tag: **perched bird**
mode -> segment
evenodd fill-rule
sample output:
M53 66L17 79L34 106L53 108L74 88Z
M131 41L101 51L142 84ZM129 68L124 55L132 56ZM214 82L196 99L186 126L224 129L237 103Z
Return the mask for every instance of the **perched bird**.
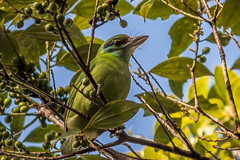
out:
M119 34L109 39L101 45L95 58L91 62L90 71L94 79L99 86L104 96L108 102L124 99L127 97L130 87L130 81L131 81L129 69L129 61L132 54L134 50L144 42L149 36L137 36L132 38L127 35ZM88 115L91 117L102 107L104 107L91 102L87 97L94 100L99 104L103 104L100 98L96 94L94 88L84 73L81 73L75 83L76 88L74 88L70 94L67 104L78 111ZM82 117L71 111L67 115L66 126L68 130L77 130L81 131L85 128L89 121L89 120ZM103 131L98 129L93 128L89 128L83 131L89 137L87 138L93 139L99 136ZM78 90L82 91L85 94L80 93Z

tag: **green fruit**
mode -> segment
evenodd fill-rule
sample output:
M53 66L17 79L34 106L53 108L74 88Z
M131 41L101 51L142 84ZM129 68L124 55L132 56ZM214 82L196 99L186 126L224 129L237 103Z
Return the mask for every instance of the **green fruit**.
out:
M14 102L14 104L18 105L19 102L21 102L21 99L17 98ZM16 94L16 96L17 96L17 95Z
M0 132L2 132L6 130L7 129L3 126L0 126Z
M25 95L30 95L31 93L31 91L27 89L22 89L22 93Z
M39 81L39 85L42 87L47 87L48 83L49 82L47 78L43 78L45 79L40 79Z
M66 2L65 1L65 6L63 7L68 8L69 4Z
M25 105L20 107L20 112L22 113L26 113L27 112L29 108Z
M64 14L60 13L59 13L56 18L57 18L57 22L61 24L64 22L65 18Z
M43 123L42 120L40 124L42 129L46 129L47 127L47 123L44 121Z
M48 150L50 147L48 144L44 143L43 142L42 147L44 150Z
M2 139L5 140L9 138L10 137L10 133L9 132L5 130L5 131L2 132L3 136Z
M2 105L4 101L4 99L1 95L0 97L0 105Z
M9 115L4 118L5 123L11 123L13 119L12 116Z
M14 67L11 68L14 73L16 74L18 72L18 68Z
M34 24L38 26L39 25L41 24L41 19L34 19Z
M46 92L47 91L49 94L53 89L53 87L51 86L47 86Z
M95 90L91 90L89 93L90 98L95 99L96 97L96 91Z
M58 87L57 89L57 93L59 96L63 96L64 95L64 91L63 87Z
M104 7L100 6L98 6L97 10L97 14L98 14L103 17L105 17L106 13L106 9L105 11Z
M38 10L37 13L37 14L42 15L45 13L44 9L40 9L42 10Z
M128 24L126 20L122 20L120 21L120 25L122 28L126 28Z
M54 137L56 138L62 135L62 133L58 131L58 132L55 133Z
M45 141L50 142L53 138L52 134L48 133L47 134L46 133L44 137Z
M58 7L59 6L55 3L54 2L50 3L48 8L49 8L50 11L55 12L57 11Z
M88 90L84 89L83 92L83 94L87 97L89 97L89 94L90 90Z
M46 78L46 73L45 72L41 72L39 76L39 79L43 79Z
M106 2L104 2L101 6L106 12L110 7L108 3Z
M64 25L67 26L67 27L72 25L73 23L72 19L68 18L64 21Z
M23 147L23 143L19 141L16 141L15 143L15 147L18 149L22 149Z
M17 84L11 81L9 82L9 86L13 88L17 86Z
M16 65L20 63L19 58L17 57L13 57L12 61L14 65L15 64Z
M80 146L80 142L77 140L73 142L72 147L76 149L77 148Z
M45 26L45 30L48 32L53 32L54 28L54 25L49 23L50 24L46 24Z
M89 78L88 77L84 77L86 78L82 79L82 83L85 87L86 86L90 84Z
M36 73L33 74L33 76L35 80L39 78L39 73L34 72ZM44 71L44 73L45 73L45 72Z
M199 60L201 63L205 63L207 60L205 56L201 56L200 55Z
M22 20L18 20L16 24L17 28L20 29L24 26L24 21Z
M43 8L46 8L48 6L48 2L46 1L42 3Z
M4 141L5 145L9 147L13 145L13 139L11 138L9 139Z
M204 47L202 50L202 54L208 54L210 52L210 48L208 47Z
M69 94L71 91L71 87L72 86L68 85L64 88L64 92L67 94Z
M23 102L19 102L18 105L18 107L22 107L22 106L26 105L26 103L22 101Z
M20 113L20 107L15 107L12 109L12 113Z
M42 3L38 2L35 2L34 5L35 9L38 10L42 10L43 8L43 7Z
M3 90L6 88L6 84L4 80L3 82L0 83L0 89Z
M7 108L10 106L12 101L11 98L5 98L4 102L4 106Z
M25 13L29 15L33 14L32 13L32 9L30 7L26 7L28 8L25 8Z
M84 148L88 147L88 143L89 142L85 141L81 143L81 146Z
M11 98L16 98L16 93L14 92L10 92L9 95Z
M20 54L19 57L22 63L26 63L26 60L24 55L22 54Z

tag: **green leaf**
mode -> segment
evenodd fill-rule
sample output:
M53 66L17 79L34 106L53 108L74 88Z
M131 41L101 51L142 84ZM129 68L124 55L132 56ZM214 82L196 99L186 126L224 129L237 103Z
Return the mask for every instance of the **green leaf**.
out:
M140 107L140 104L136 103L132 101L124 100L116 100L118 101L113 101L109 103L100 109L91 119L86 128L93 127L99 129L104 129L115 128L121 125L130 119L136 114Z
M180 111L180 107L178 103L172 101L162 97L163 96L161 96L157 94L157 97L158 99L166 109L168 112L169 113L174 113ZM141 96L144 98L148 105L149 104L154 111L158 113L161 113L161 110L156 100L155 101L152 97L145 93L140 93L142 94L134 95L138 97ZM142 104L142 107L145 111L144 116L152 115L148 109L143 105L145 104ZM154 94L150 92L151 96L152 95Z
M140 7L140 13L143 17L144 18L144 22L145 22L148 14L155 1L156 0L150 0L146 2Z
M83 0L79 2L74 8L71 12L78 15L78 16L90 18L93 17L95 5L95 2L96 4L95 0ZM121 15L124 15L128 13L132 10L133 10L134 7L125 0L119 0L119 2L116 6L116 10L119 10ZM101 4L105 1L104 0L100 0L99 3L100 4Z
M156 128L154 136L154 142L166 144L168 144L170 141L168 137L162 127L157 121L155 126ZM165 129L172 140L174 137L169 130L165 127Z
M12 64L12 61L11 61L16 55L19 50L18 42L17 41L14 36L13 36L10 34L2 32L0 32L0 52L2 55L3 56L2 61L3 62L6 64Z
M57 56L56 65L63 66L67 68L76 72L77 71L79 71L79 67L76 63L74 59L71 57L70 53L65 51L66 50L61 49L58 54ZM78 51L84 62L86 63L87 59L89 44L85 44L77 48ZM91 59L93 59L96 55L98 50L101 45L99 44L93 44L92 49Z
M195 84L196 84L197 95L199 96L201 95L206 98L207 98L209 90L208 88L209 84L209 77L201 77L203 78L199 78L196 82ZM193 86L191 85L188 92L188 100L190 100L194 98Z
M169 59L170 57L179 56L193 41L193 40L189 35L189 33L193 33L196 28L196 26L194 26L194 23L198 22L196 20L191 18L183 17L178 20L173 24L168 33L171 37L172 40L171 49L168 55Z
M10 127L12 132L17 133L23 129L25 118L25 116L13 116L13 120L10 125ZM17 135L20 136L20 135L21 134Z
M192 13L192 12L185 4L184 6L184 2L186 4L192 9L197 12L198 12L198 5L197 0L184 0L183 2L178 0L168 0L170 4L177 8L186 12Z
M79 135L79 131L75 130L70 130L72 131L68 131L64 133L60 136L50 141L51 145L51 146L55 146L55 144L56 144L58 140L68 138L72 136Z
M162 156L156 152L155 153L155 149L151 147L145 147L143 153L144 151L144 157L142 158L151 159L160 159L158 160L162 159Z
M220 39L221 44L224 46L228 45L231 38L231 37L226 34L222 33L221 31L217 31L218 34ZM212 43L216 43L213 33L212 33L204 40L206 40Z
M18 37L17 39L19 46L19 53L24 55L27 62L28 64L30 60L31 60L35 61L37 68L40 68L39 60L40 56L40 47L37 40L36 39L22 36ZM15 57L17 57L16 55Z
M79 28L74 24L72 25L70 26L72 27L67 27L66 29L73 42L76 48L77 47L78 47L84 44L87 44L87 41L85 37Z
M193 59L186 57L172 57L167 60L163 62L162 62L149 71L160 76L165 77L171 80L182 81L186 80L190 78L191 78L189 69L187 66L187 64L192 65L193 61ZM195 72L195 77L199 77L209 75L213 75L201 62L200 64L197 60L196 64L196 68L194 74Z
M240 7L240 1L238 0L226 0L220 16L218 21L217 21L220 26L223 26L224 30L231 28L232 30L230 31L234 34L240 35L239 27L240 23L239 21L240 17L240 12L237 12L237 11Z
M198 96L199 107L204 110L213 110L215 111L219 109L217 105L215 104L210 103L208 99L206 99L203 95L199 95L201 96ZM192 99L187 103L193 106L195 106L194 98Z
M5 11L0 9L0 23L6 16L7 14L8 16L8 12Z
M172 8L168 7L167 8L165 4L164 4L158 0L152 0L150 1L154 1L153 5L152 5L147 13L146 18L152 19L154 20L158 17L159 17L163 20L168 19L171 14L176 14L176 13ZM140 12L140 9L141 11L143 5L149 1L147 0L142 0L137 6L134 11L133 14L142 15Z
M44 152L45 150L43 148L39 147L27 147L27 151L30 152Z
M26 7L30 4L32 4L36 2L42 2L42 0L9 0L7 1L15 7L13 8L19 9L17 10L21 10L21 9ZM1 9L2 9L9 12L14 12L8 4L9 3L4 2L0 2Z
M75 140L75 136L71 136L65 140L60 149L62 154L62 155L69 154L70 154L79 150L80 149L74 149L72 146L72 145Z
M174 94L180 98L181 100L183 96L183 84L187 81L180 81L170 80L169 78L169 83L170 87Z
M103 44L104 42L104 41L100 39L95 37L93 41L93 43L99 44ZM91 39L91 37L85 37L88 43L90 43Z
M240 69L240 58L238 58L235 62L231 69L231 70L234 69Z
M108 160L104 158L99 155L82 155L81 158L83 160Z
M32 131L24 140L24 142L32 142L39 143L44 142L44 138L45 134L53 130L55 131L64 132L55 125L48 125L46 129L42 129L41 127L38 127L33 130Z
M88 28L92 26L88 23L88 22L90 18L86 17L82 17L76 14L73 20L74 24L81 30L87 29Z

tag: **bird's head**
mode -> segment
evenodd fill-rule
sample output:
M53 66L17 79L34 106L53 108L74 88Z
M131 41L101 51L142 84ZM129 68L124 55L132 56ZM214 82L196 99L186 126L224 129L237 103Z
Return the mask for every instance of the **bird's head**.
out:
M112 37L103 43L99 49L97 57L98 56L105 54L110 54L121 58L128 63L132 54L134 50L144 42L145 42L148 37L149 36L137 36L132 38L127 35L123 34L120 34L113 37Z

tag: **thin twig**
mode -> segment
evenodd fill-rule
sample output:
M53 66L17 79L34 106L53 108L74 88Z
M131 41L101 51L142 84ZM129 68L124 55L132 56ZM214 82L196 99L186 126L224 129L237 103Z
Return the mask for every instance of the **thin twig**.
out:
M54 74L53 70L51 68L51 72L53 84L54 94L54 98L57 98L56 85L55 81Z
M234 41L236 44L239 50L240 50L240 46L238 41L234 38L232 34L226 31L225 31Z
M229 151L240 150L240 147L228 148L224 148L214 145L213 146L213 147L221 150L228 150Z
M207 151L207 153L211 154L214 158L214 159L218 160L222 160L216 156L210 151L205 147L203 145L199 145Z
M142 159L141 156L138 155L136 151L134 151L132 147L128 144L125 142L122 144L127 147L137 158Z

